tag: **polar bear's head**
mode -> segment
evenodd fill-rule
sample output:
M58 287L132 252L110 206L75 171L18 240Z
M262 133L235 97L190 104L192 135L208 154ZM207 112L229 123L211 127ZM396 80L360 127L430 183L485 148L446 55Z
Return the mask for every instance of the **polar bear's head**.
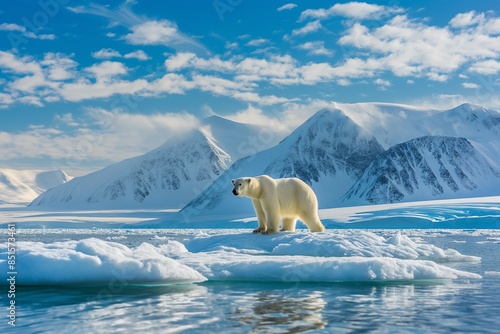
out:
M242 178L234 179L233 178L232 183L234 187L232 191L232 193L236 196L245 196L250 197L252 188L253 178L247 177Z

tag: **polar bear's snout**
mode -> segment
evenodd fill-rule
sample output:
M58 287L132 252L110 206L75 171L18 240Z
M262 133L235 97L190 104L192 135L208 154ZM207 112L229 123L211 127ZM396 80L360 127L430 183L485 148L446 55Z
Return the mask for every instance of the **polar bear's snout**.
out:
M239 194L237 190L235 189L233 189L232 192L235 196L238 196Z

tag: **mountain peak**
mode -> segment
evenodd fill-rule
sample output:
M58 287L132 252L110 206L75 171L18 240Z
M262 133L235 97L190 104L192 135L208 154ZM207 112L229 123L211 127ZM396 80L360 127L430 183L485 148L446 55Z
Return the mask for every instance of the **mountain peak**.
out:
M345 201L355 200L375 204L427 199L432 198L447 198L460 196L464 194L471 196L475 191L477 195L489 195L493 190L492 185L497 184L500 177L500 172L485 159L471 144L466 138L461 138L441 136L424 136L396 145L377 157L364 172L360 178L343 197Z

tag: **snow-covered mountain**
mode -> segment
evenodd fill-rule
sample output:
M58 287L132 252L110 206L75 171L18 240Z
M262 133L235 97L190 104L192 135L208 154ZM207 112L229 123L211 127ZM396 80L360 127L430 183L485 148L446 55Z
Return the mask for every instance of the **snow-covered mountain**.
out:
M60 170L47 171L35 170L24 170L0 169L0 204L27 204L43 192L55 186L68 182L71 178L64 172Z
M123 161L50 190L37 198L31 205L36 206L67 208L158 208L173 209L180 208L189 203L181 213L190 215L217 214L253 212L250 201L232 197L230 180L235 177L268 174L274 177L297 176L311 185L318 195L320 208L343 205L341 199L355 184L359 184L359 191L367 187L368 179L359 180L368 166L386 150L394 146L424 136L466 138L474 150L463 151L464 159L474 159L479 153L488 165L496 171L500 170L500 113L479 106L465 104L449 110L441 110L388 103L368 103L348 104L332 103L331 107L319 111L282 141L279 134L271 128L238 123L216 116L206 119L201 130L194 131L168 141L162 146L144 155ZM450 196L466 196L484 192L487 187L477 180L475 174L470 176L471 180L478 187L474 191L458 184L461 190L450 194L443 187L443 193L427 191L422 188L412 194L412 198L435 199ZM361 202L368 200L353 194L348 198L351 202L357 199ZM450 159L448 172L453 175L451 169L454 163ZM403 201L411 197L409 193L404 193ZM374 175L380 175L375 171L370 171Z
M161 146L143 155L122 161L85 176L76 178L70 182L45 192L33 201L30 206L79 209L92 208L120 209L131 208L181 208L226 170L233 162L242 157L273 145L281 138L267 136L265 142L259 141L259 134L263 127L235 122L216 116L212 116L204 120L203 127L170 139Z
M239 177L266 174L276 178L283 177L297 177L310 184L317 194L320 207L328 207L337 201L340 196L344 194L376 156L384 151L382 147L373 136L365 131L343 113L340 109L332 108L319 111L276 146L248 157L239 160L220 177L183 209L186 218L209 211L212 215L219 211L224 213L239 212L252 212L252 207L250 201L234 197L231 192L232 188L230 180Z
M379 103L365 103L347 104L333 103L349 117L366 131L374 135L382 146L386 149L398 144L423 136L443 136L467 138L474 147L489 159L493 157L491 162L500 168L500 161L496 157L500 157L500 112L482 107L467 103L448 110L443 110L397 104Z
M406 200L429 199L483 195L497 195L500 188L497 175L500 165L500 113L475 105L465 104L449 110L440 110L394 104L374 103L345 104L333 103L331 108L320 111L275 147L238 161L208 188L183 209L184 219L193 219L197 215L233 213L252 213L251 202L231 196L231 178L267 174L276 177L297 176L310 184L318 196L320 208L349 204L358 204L372 201L354 194L356 188L359 194L370 184L363 171L369 165L374 167L369 173L383 179L390 169L384 166L388 163L383 157L389 157L403 147L396 145L409 141L407 150L416 151L415 145L419 147L422 164L432 165L433 169L416 164L423 169L417 172L408 167L408 175L417 173L413 193L403 193L403 197L392 194L376 203ZM435 169L442 185L434 185L431 179L425 180L423 172ZM436 136L429 143L436 142L426 148L424 139L410 141L421 136ZM401 158L400 163L406 166L412 163ZM374 197L376 191L382 191L382 185L377 184L378 190L372 190ZM478 166L471 171L466 167L472 164ZM466 136L467 140L459 138Z
M498 195L500 187L500 171L489 163L485 157L474 148L467 139L463 138L436 136L425 136L396 145L378 156L366 169L361 177L346 194L344 198L347 202L375 204L422 200L432 198L451 198L481 196Z

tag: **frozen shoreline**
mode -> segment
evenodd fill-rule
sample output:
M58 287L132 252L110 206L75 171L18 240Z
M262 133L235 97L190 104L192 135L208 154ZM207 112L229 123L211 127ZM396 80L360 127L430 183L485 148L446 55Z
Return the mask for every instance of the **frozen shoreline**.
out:
M474 228L493 229L500 228L500 196L490 197L414 202L365 206L344 207L324 209L319 210L320 218L325 226L330 229L349 228L375 229L380 228ZM46 211L23 207L0 207L0 227L10 223L16 223L22 228L173 228L177 229L188 228L256 228L256 218L252 215L217 215L202 217L192 217L176 210L171 209L153 210L132 210ZM298 228L306 228L303 224L299 223Z

